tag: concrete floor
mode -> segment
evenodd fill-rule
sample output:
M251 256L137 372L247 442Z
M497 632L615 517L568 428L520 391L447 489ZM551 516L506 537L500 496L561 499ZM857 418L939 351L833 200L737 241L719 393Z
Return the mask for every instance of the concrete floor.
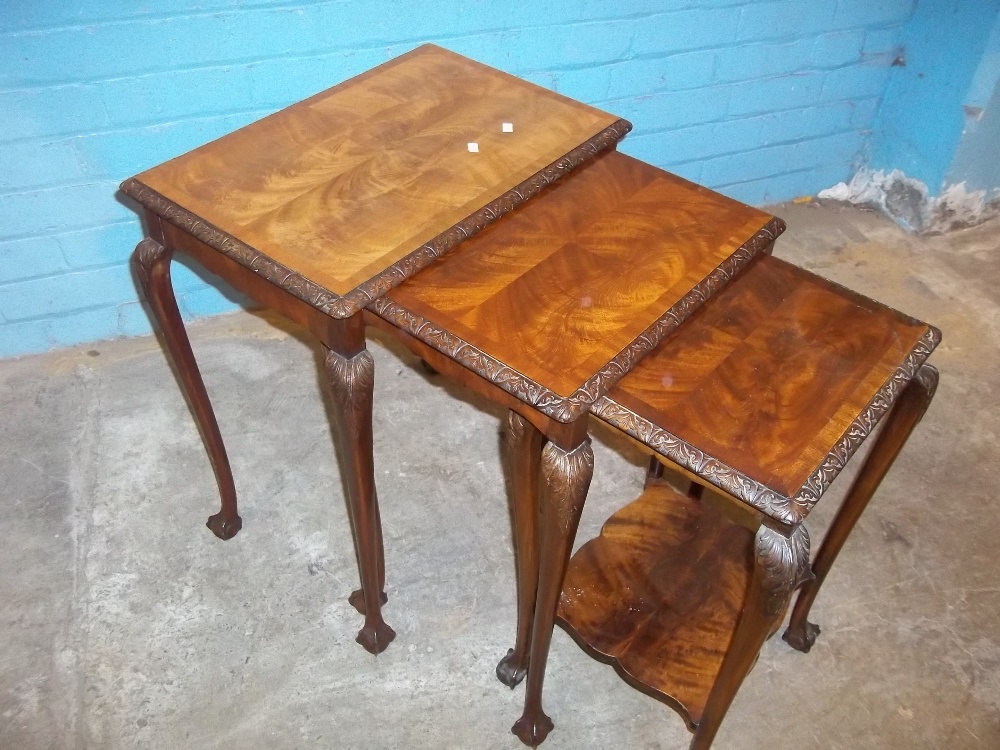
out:
M187 409L155 338L110 342L0 363L0 478L0 748L520 748L508 728L519 715L524 687L509 691L492 676L495 663L511 644L515 607L510 522L498 446L500 409L421 373L410 355L376 341L371 347L376 360L375 456L386 538L389 600L385 615L399 637L376 659L353 642L361 621L345 599L357 580L342 491L322 399L315 350L298 332L262 316L240 313L191 325L191 333L233 463L245 526L238 538L220 543L202 524L218 502L210 467ZM790 225L776 253L941 327L945 341L931 359L942 370L939 394L841 556L813 612L824 631L809 656L793 651L777 638L768 643L722 726L716 749L1000 748L1000 520L988 479L999 466L1000 224L933 238L915 239L874 213L832 206L788 205L775 209ZM546 684L546 708L557 724L545 748L683 748L690 737L673 711L628 687L556 629ZM595 440L596 472L578 539L594 536L606 515L639 493L645 460L624 441L601 431ZM840 478L809 520L817 544L848 482Z

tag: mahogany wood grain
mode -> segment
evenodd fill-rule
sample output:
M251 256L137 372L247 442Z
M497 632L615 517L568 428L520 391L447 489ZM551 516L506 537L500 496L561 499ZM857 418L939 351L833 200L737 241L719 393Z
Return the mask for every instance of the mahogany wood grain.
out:
M153 239L136 250L136 268L201 429L219 482L224 508L208 522L213 531L225 539L239 531L235 491L223 443L168 283L171 252L180 250L258 302L307 327L326 347L326 367L334 397L337 440L348 485L348 507L363 585L349 600L366 618L357 640L373 654L382 651L395 635L381 618L385 573L380 517L373 476L371 425L373 363L365 348L362 307L375 297L615 143L632 127L627 122L434 46L428 45L122 183L122 191L143 205ZM561 427L560 444L577 445L585 429Z
M735 281L703 307L610 391L606 400L713 459L719 475L744 477L781 498L794 497L839 446L842 439L885 385L921 346L924 358L930 351L924 344L938 333L927 325L773 257L760 257ZM621 412L610 423L636 431L642 427ZM599 404L596 412L603 417L614 412ZM827 485L837 471L830 467L824 480Z
M519 437L511 436L513 465L526 474L512 477L518 557L518 625L515 646L497 667L498 679L511 686L527 674L524 712L511 731L532 747L543 741L553 726L542 705L542 688L558 594L592 470L592 458L585 432L587 408L630 368L754 257L767 249L784 226L778 220L623 155L611 151L591 161L526 204L465 241L460 248L369 305L369 322L389 331L434 368L516 410ZM541 442L530 437L535 427L549 442L538 455ZM532 472L540 472L543 479L535 512L536 480Z
M652 482L640 498L608 518L598 537L586 543L572 558L564 583L558 611L559 622L589 654L612 665L629 684L677 708L692 731L698 725L733 635L751 577L750 563L754 532L728 521L724 515L710 506L685 497L662 482Z
M677 709L694 735L690 750L708 750L737 691L754 664L763 642L773 633L793 591L808 578L808 536L800 525L787 536L761 525L754 530L732 522L712 504L680 493L655 478L637 500L617 512L606 522L599 536L585 544L571 559L560 599L557 621L593 657L613 665L627 683Z
M522 391L544 390L536 402L551 401L556 419L574 419L586 411L586 403L562 408L569 401L593 403L593 392L606 389L630 364L607 365L642 337L651 341L663 331L650 329L666 319L683 320L703 300L684 298L769 224L770 216L619 153L611 151L584 166L531 201L463 243L462 247L390 292L371 308L433 346L448 346L453 354L464 346L469 354L462 363L507 388L511 381L498 371L508 370L525 381Z
M595 407L595 414L678 466L700 484L685 496L668 487L658 466L647 471L646 491L638 501L612 516L600 534L573 557L558 611L564 625L589 653L612 664L629 683L677 707L695 733L690 749L707 750L765 639L776 631L796 587L805 585L784 638L795 647L807 651L819 630L807 620L808 610L843 543L934 393L937 371L923 363L941 337L936 329L770 256L761 256L628 374ZM816 500L887 411L887 419L814 564L809 567L809 540L802 522L812 505L804 502L788 513L808 485ZM732 502L714 505L716 494L700 492L706 484L728 492Z
M810 578L809 563L809 537L804 524L789 530L789 537L762 524L757 530L753 544L752 575L736 628L688 750L709 750L728 710L744 680L755 664L765 641L776 631L793 592Z
M426 45L359 76L136 176L136 180L204 221L341 297L616 122L613 116L432 45ZM513 123L513 132L501 132L503 122ZM478 143L478 153L471 153L467 144Z
M289 294L285 291L172 224L147 211L146 219L149 226L157 226L166 244L194 260L203 268L251 299L258 305L275 311L284 317L299 324L326 346L340 352L349 357L363 350L365 346L361 316L344 319L337 319L323 313L308 303Z

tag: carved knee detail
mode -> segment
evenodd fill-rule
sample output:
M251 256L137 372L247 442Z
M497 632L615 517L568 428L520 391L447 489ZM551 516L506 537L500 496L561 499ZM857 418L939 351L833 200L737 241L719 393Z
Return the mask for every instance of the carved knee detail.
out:
M506 447L508 450L513 446L518 444L523 441L528 429L528 422L519 413L509 409L507 419L504 424L503 435Z
M151 280L152 269L157 265L169 261L172 254L170 249L149 238L145 238L138 243L132 254L131 263L144 290L148 290Z
M541 471L548 495L557 515L558 528L563 535L569 534L575 521L579 516L588 491L593 472L594 458L589 438L572 451L566 452L551 442L546 444L542 451L542 462Z
M921 386L924 392L924 399L922 405L921 418L928 407L934 396L939 382L939 371L932 365L924 363L914 376L914 380Z
M510 409L501 431L502 441L502 448L505 453L506 462L509 473L517 470L516 462L519 450L523 450L526 445L525 441L530 439L536 429L520 415ZM511 479L516 481L516 477L511 474Z
M327 350L324 365L331 387L334 400L340 412L354 415L360 413L372 399L374 380L374 360L368 351L364 350L349 359L331 350Z
M798 525L789 538L763 525L758 531L755 542L755 553L756 563L761 573L760 580L766 617L773 618L778 616L796 588L812 578L809 559L809 535L804 525Z

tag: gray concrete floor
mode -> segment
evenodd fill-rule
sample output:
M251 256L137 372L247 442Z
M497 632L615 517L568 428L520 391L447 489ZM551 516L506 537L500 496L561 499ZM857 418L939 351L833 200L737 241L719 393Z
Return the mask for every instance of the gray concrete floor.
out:
M0 480L0 748L520 748L510 731L524 693L499 685L492 670L513 640L514 586L509 513L499 455L500 409L421 373L410 355L376 340L375 458L386 538L389 604L384 611L399 637L376 659L353 642L361 620L345 600L357 579L340 480L321 394L315 349L299 332L261 315L240 313L191 325L191 334L231 456L245 525L239 537L223 544L202 525L218 503L212 474L191 417L155 338L115 341L0 363ZM873 213L831 206L787 205L775 209L790 225L776 253L943 328L945 341L931 359L942 370L938 396L852 537L813 611L824 632L809 656L792 651L778 638L769 642L727 716L715 747L727 749L1000 748L1000 519L989 483L999 465L1000 226L996 223L942 237L915 239ZM590 660L557 628L546 681L546 708L557 724L545 748L683 748L689 737L680 719L668 708L626 686L610 668ZM645 460L625 441L600 431L595 442L596 474L578 539L591 538L607 515L639 493ZM816 546L848 482L842 476L809 519Z

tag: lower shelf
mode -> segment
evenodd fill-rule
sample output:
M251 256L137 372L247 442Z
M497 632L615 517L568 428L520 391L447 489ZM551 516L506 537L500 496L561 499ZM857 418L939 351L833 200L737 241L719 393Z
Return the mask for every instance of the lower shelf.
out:
M638 499L609 518L598 537L585 544L571 559L559 605L558 621L590 656L612 665L630 685L678 709L692 730L698 725L739 618L751 573L753 536L749 530L735 524L708 505L680 494L664 483L653 483Z

